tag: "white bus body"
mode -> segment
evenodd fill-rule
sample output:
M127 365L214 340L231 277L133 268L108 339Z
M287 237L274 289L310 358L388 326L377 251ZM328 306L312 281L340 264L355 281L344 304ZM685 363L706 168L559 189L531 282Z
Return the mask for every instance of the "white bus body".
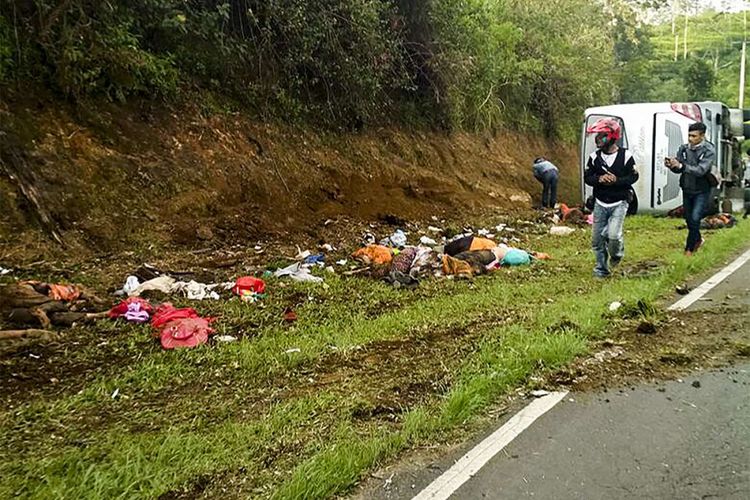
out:
M600 118L609 117L617 119L623 127L621 146L627 147L634 157L640 178L633 186L637 196L639 213L664 213L680 206L682 201L679 177L664 166L664 157L674 157L679 146L687 142L688 125L699 120L707 125L706 138L716 146L717 159L724 181L719 189L715 189L714 203L718 202L728 187L742 186L744 171L740 157L740 145L743 139L743 111L731 109L719 102L697 102L693 103L647 103L614 105L588 108L585 112L582 134L580 170L583 202L592 194L592 188L583 182L583 175L589 155L596 149L593 134L586 134L585 129Z

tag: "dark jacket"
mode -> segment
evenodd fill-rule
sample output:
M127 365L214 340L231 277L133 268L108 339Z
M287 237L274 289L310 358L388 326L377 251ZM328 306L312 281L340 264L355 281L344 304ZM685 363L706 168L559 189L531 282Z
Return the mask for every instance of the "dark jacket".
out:
M585 183L594 188L593 192L594 198L604 203L614 203L620 201L630 201L632 197L632 191L631 186L638 180L639 175L635 169L635 162L631 154L624 148L619 148L613 165L609 167L598 150L589 157L584 177ZM608 172L614 174L617 179L612 185L599 184L599 179Z
M715 161L716 158L714 145L708 141L704 141L695 149L690 149L688 144L681 145L676 155L677 160L682 164L680 182L680 186L685 193L690 194L696 194L711 191L711 185L706 177Z

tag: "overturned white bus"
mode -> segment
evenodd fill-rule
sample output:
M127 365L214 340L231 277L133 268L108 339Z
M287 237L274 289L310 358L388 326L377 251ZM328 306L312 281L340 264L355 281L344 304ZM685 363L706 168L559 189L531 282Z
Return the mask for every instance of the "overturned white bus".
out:
M706 139L714 144L722 177L722 184L715 189L712 198L711 211L717 211L721 204L723 211L739 211L742 207L745 168L741 156L740 146L746 137L750 138L750 126L744 125L744 121L750 114L739 109L731 109L719 102L697 102L693 103L644 103L615 105L587 108L582 129L580 168L582 198L584 202L591 194L593 190L582 181L588 157L596 148L593 135L585 134L585 129L599 119L606 117L618 120L624 132L619 144L633 154L640 177L634 187L637 196L638 212L664 213L681 205L682 201L679 176L665 167L663 158L675 156L679 146L687 141L688 125L699 120L707 125Z

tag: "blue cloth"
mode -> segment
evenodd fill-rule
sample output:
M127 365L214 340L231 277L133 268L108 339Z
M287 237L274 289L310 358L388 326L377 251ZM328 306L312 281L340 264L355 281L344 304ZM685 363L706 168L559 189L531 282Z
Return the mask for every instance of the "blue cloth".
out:
M709 198L710 192L704 191L695 193L683 192L683 205L685 217L688 229L688 234L685 247L685 251L694 251L701 240L700 225Z
M592 249L596 258L596 265L594 269L594 275L598 277L605 277L610 275L610 265L616 266L624 256L624 248L623 229L625 217L627 213L628 205L627 201L623 201L614 207L604 207L597 203L594 209L594 222L592 232Z
M321 264L325 263L325 258L324 254L320 253L319 254L311 255L305 258L303 261L304 264Z
M526 265L530 263L531 257L529 253L523 250L517 249L509 249L502 260L501 265L511 266Z

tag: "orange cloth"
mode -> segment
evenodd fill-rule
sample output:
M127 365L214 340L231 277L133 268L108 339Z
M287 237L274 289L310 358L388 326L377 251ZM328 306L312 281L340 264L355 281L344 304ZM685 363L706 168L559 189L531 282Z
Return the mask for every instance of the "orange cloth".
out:
M535 258L541 260L548 260L552 259L551 255L548 254L543 252L531 252L531 255Z
M470 251L483 250L490 250L496 247L497 245L495 242L489 239L485 238L478 237L474 237L472 241L469 249Z
M32 286L37 292L42 293L48 296L52 299L56 301L72 302L78 299L83 291L79 287L74 285L50 284L37 281L24 281L19 284Z
M471 265L465 261L457 259L447 255L443 255L442 264L443 273L446 275L455 275L461 277L472 277L473 273Z
M393 257L392 251L390 248L380 245L369 245L359 249L352 254L352 258L360 260L366 264L373 264L378 265L389 264Z

